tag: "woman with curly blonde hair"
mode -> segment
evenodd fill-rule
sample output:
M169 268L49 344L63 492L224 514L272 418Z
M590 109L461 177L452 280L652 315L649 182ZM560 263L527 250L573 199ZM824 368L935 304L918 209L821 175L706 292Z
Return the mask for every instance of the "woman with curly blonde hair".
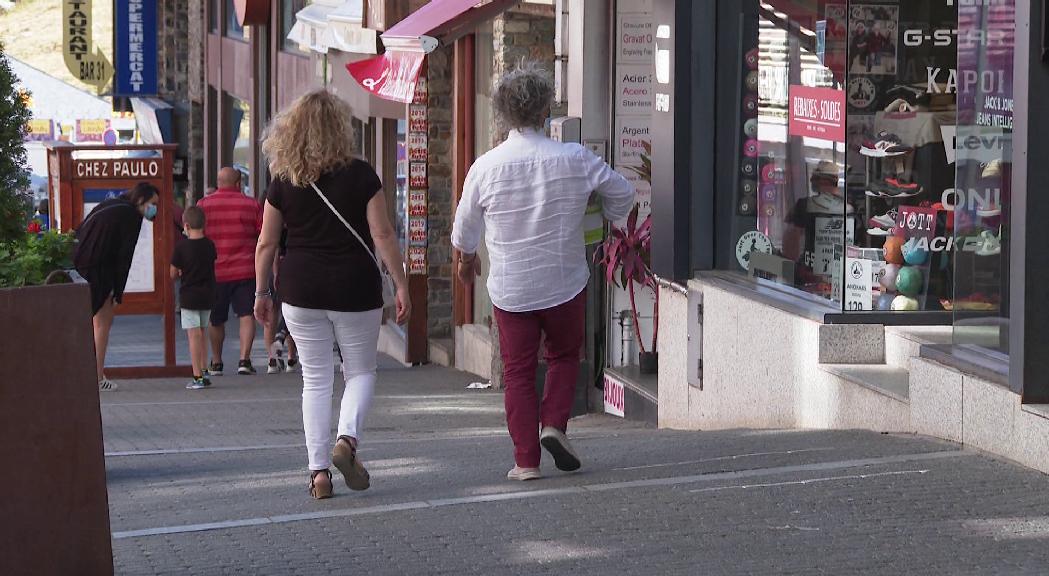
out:
M356 455L363 422L371 401L376 380L377 346L383 306L380 258L396 285L396 322L405 323L411 311L399 244L389 219L381 182L373 168L356 154L349 106L327 90L317 90L299 98L275 117L263 136L262 147L274 179L268 188L262 231L256 251L256 286L268 287L271 269L282 233L286 229L286 250L276 281L284 319L298 347L303 377L302 408L310 474L309 489L313 498L329 498L333 493L330 465L336 465L350 490L366 490L370 483L368 473ZM338 424L338 437L332 450L330 421L334 379L333 343L338 343L342 355L345 384ZM266 326L274 313L270 291L256 292L255 315Z

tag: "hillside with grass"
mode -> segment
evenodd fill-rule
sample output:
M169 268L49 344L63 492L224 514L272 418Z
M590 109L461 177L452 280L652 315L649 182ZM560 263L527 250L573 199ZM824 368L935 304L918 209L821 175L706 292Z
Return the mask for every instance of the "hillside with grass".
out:
M0 40L5 44L5 52L10 56L79 88L92 93L97 92L93 86L85 84L74 78L64 63L62 45L63 37L62 0L16 0L10 10L0 9ZM92 5L93 43L113 62L113 3L109 0L93 0Z

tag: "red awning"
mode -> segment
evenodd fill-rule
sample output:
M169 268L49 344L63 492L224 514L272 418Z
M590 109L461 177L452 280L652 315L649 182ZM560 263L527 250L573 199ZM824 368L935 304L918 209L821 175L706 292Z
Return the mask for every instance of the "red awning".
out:
M424 57L441 45L446 45L470 32L478 23L493 17L516 4L517 0L432 0L380 35L387 52L377 57L346 65L347 70L368 91L382 98L407 103L411 103L415 90L415 85Z

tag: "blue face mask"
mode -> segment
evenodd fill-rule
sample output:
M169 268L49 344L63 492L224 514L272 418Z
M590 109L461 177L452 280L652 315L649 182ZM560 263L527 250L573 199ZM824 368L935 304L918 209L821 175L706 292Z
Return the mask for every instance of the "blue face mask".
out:
M150 204L146 206L144 215L145 219L150 220L148 221L153 221L157 214L157 204Z

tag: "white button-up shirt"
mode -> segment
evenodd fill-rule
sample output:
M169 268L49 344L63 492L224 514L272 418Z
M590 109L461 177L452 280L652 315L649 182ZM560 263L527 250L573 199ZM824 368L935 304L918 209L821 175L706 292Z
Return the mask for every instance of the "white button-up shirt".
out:
M569 301L585 289L589 276L584 239L583 221L591 193L596 192L601 197L604 217L612 222L627 217L635 202L635 189L629 182L589 150L578 144L562 144L532 130L514 130L505 142L477 159L467 175L462 197L457 208L451 238L452 244L463 253L476 254L483 230L489 254L490 267L487 285L492 303L506 312L522 312L548 309Z

